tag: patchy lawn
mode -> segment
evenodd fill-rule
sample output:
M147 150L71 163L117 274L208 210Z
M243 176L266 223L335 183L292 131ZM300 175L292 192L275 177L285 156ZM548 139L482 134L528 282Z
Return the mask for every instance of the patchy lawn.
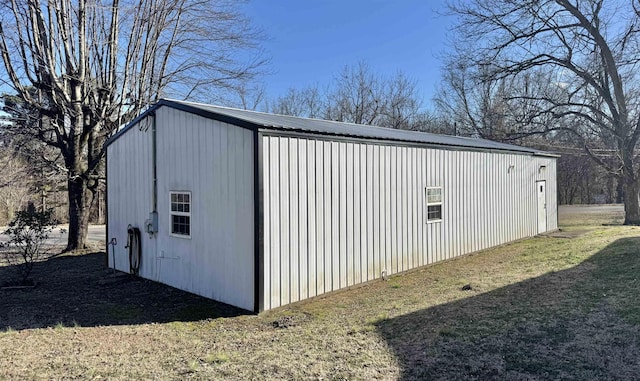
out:
M571 227L601 225L621 225L624 220L624 204L605 204L603 205L562 205L558 207L559 220L560 224L566 227Z
M602 226L609 217L588 216L593 226L580 224L585 233L573 238L534 238L378 282L257 316L145 280L101 281L110 277L104 267L104 254L60 257L38 264L33 275L41 284L33 290L0 291L0 380L68 378L93 379L447 379L634 379L640 372L640 227ZM0 278L11 269L0 266ZM464 285L471 285L471 290L461 291Z

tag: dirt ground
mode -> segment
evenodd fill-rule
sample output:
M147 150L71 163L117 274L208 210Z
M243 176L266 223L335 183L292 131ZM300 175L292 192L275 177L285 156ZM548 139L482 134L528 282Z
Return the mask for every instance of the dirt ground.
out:
M111 270L106 269L106 258L104 253L93 253L85 255L70 255L58 257L36 264L30 277L38 282L37 288L23 290L1 291L0 329L10 328L17 330L50 327L57 325L70 326L78 325L83 327L149 323L154 322L158 323L183 319L192 320L238 315L242 311L173 288L132 276L115 276ZM0 266L0 279L9 278L12 268Z

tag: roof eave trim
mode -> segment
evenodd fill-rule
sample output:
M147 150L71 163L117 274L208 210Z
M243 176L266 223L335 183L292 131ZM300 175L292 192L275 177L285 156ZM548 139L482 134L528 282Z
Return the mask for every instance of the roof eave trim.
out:
M163 105L161 100L150 107L141 114L135 118L112 136L105 141L104 146L107 147L113 143L114 141L118 139L135 125L148 116L154 113L157 109Z
M370 137L348 134L317 132L306 130L295 129L270 126L259 126L259 132L276 135L313 136L330 138L335 137L343 139L362 141L381 142L391 142L403 144L409 144L415 146L421 146L427 148L465 150L485 152L492 152L522 154L526 155L552 157L560 157L560 156L542 151L538 151L531 149L512 149L493 147L486 147L467 145L461 145L432 142L424 142L413 140L393 138Z
M559 158L563 155L547 152L542 151L532 154L535 156L544 157L555 158Z
M154 114L156 110L163 106L165 106L192 114L197 115L214 120L235 125L255 132L262 126L242 119L205 110L186 104L165 99L161 99L134 119L123 128L111 137L105 142L105 148L111 144L135 125L148 116Z

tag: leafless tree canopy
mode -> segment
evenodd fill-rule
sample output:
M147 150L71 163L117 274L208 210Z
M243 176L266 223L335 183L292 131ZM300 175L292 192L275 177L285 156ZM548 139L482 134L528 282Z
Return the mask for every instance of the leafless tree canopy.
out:
M259 34L238 11L237 2L222 0L107 0L3 0L0 4L0 54L2 58L2 78L28 106L38 110L40 124L32 136L58 150L63 157L69 192L70 235L68 249L84 246L91 193L98 185L104 153L104 141L143 109L163 96L212 100L221 95L219 89L237 88L255 76L263 63L256 45Z
M466 48L458 52L467 65L484 71L483 81L516 81L522 91L506 95L507 103L522 111L519 129L527 133L569 131L593 159L623 181L625 189L626 223L640 224L640 167L636 155L636 148L640 132L638 115L640 24L638 1L592 0L571 1L567 0L477 0L471 1L458 1L450 5L450 9L459 17L460 22L455 32L459 38L458 45ZM617 159L613 162L602 160L593 150L608 148L616 150Z
M372 71L366 63L361 62L354 66L346 66L336 77L333 83L322 89L317 86L301 89L290 88L286 94L275 101L271 109L275 113L361 124L403 129L425 129L430 120L430 116L421 110L422 102L418 94L416 83L401 72L389 77L379 75Z

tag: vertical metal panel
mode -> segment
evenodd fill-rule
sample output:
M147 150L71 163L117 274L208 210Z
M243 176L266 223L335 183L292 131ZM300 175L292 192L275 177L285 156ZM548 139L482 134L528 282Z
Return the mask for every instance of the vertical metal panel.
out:
M381 158L384 162L384 176L382 180L383 188L381 195L384 201L384 214L381 214L381 223L383 224L381 227L384 241L384 244L380 246L383 251L384 263L383 270L388 274L394 273L393 272L391 257L393 241L392 240L394 216L391 203L392 192L392 182L393 184L391 165L391 147L387 146L381 146Z
M273 308L281 305L280 288L280 276L281 230L281 212L280 205L281 201L280 184L280 139L275 138L265 138L270 141L269 148L270 178L264 182L269 182L270 189L271 200L265 200L264 204L269 203L271 216L267 216L271 222L271 232L265 230L265 235L269 234L272 243L269 255L265 254L265 269L270 268L272 287L265 287L265 293L269 295L270 302L268 305ZM267 306L266 298L265 300L265 306Z
M361 265L361 279L363 282L373 278L370 270L372 261L371 254L371 247L368 243L368 238L371 237L369 218L368 210L371 210L369 201L370 195L370 190L368 184L368 176L370 176L370 169L372 169L372 165L367 165L368 155L368 146L364 144L360 144L360 158L359 156L360 164L358 170L360 177L360 223L361 227L360 232L360 246L362 262Z
M443 254L443 258L451 258L455 256L456 247L455 242L459 220L457 216L453 212L459 208L456 194L453 193L458 189L455 182L457 174L457 163L454 157L455 152L444 152L443 161L443 179L442 183L443 189L443 201L446 212L443 223L442 235L436 238L442 240ZM434 255L433 260L437 259Z
M377 153L380 146L367 145L367 159L369 163L367 166L367 231L368 235L367 239L368 245L368 280L376 279L379 272L379 250L380 245L379 222L379 170L379 159Z
M373 183L371 184L373 189L373 219L374 265L374 279L378 277L385 268L384 254L385 240L385 235L382 222L384 214L385 205L384 200L384 173L383 148L377 145L373 145Z
M469 173L472 179L472 187L473 191L468 194L471 211L471 215L469 219L470 225L470 251L476 251L480 250L480 239L479 232L480 228L479 223L480 215L478 197L481 191L481 185L479 176L480 172L479 163L480 157L478 152L470 152L469 155L470 164L469 169Z
M331 244L332 248L331 253L331 286L330 290L336 290L340 288L340 274L339 270L340 266L340 174L339 147L340 143L336 142L330 142L331 154L331 169L330 173L331 185L331 192L329 200L331 208Z
M317 221L317 201L316 180L317 176L316 171L316 143L313 141L307 141L307 169L308 187L307 191L308 195L307 203L308 211L307 217L308 225L307 233L308 245L308 297L317 296L317 280L318 274L317 265L318 261L317 252L317 239L316 233L318 228Z
M289 138L280 139L279 165L280 183L280 190L281 202L279 203L280 209L280 247L281 249L279 253L280 257L280 302L282 306L290 303L290 264L289 257L291 252L290 247L289 226L290 228L290 217L289 176Z
M408 216L409 212L407 199L408 195L408 164L408 147L399 147L399 158L400 156L398 182L400 190L400 194L398 207L400 220L398 232L400 244L399 249L401 258L398 268L399 271L405 271L409 269L408 234L410 226L408 224Z
M351 222L347 220L347 211L349 207L347 191L347 164L346 143L341 143L338 143L338 164L339 172L338 187L339 191L338 198L338 206L339 244L338 259L339 263L338 267L333 269L339 273L337 286L333 285L335 290L348 286L347 275L349 271L347 257L347 225Z
M324 141L317 141L315 144L316 148L315 152L316 156L315 160L316 180L316 251L316 296L325 292L325 255L326 249L324 244L325 240L325 215L324 202L325 188L324 174L326 169L324 155Z
M422 234L421 245L421 249L423 260L423 264L430 264L428 247L427 242L428 237L427 224L427 211L425 195L427 172L427 149L419 149L420 157L420 186L418 194L420 205L420 214L421 218L420 229Z
M299 217L298 221L299 241L299 270L300 276L299 289L300 287L299 296L300 300L308 299L309 295L309 278L310 280L309 265L308 234L308 229L309 223L308 219L309 199L308 182L309 174L307 164L307 140L299 140L298 149L298 174L299 178L298 207L298 213Z
M410 259L409 268L419 267L419 263L417 249L417 205L416 184L417 180L416 161L416 148L410 148L409 151L410 156L409 165L410 170L408 175L409 191L408 207L409 213L409 225L410 232L409 234L410 238L409 245Z
M403 228L402 225L402 179L402 149L405 147L393 147L391 154L392 178L391 182L392 192L390 200L392 207L392 215L394 218L391 231L393 244L390 256L393 269L392 273L397 273L402 271L403 254L402 241Z
M323 174L324 178L323 182L324 186L324 228L325 234L322 238L324 242L325 249L324 253L324 292L328 292L332 290L333 275L332 272L333 264L332 255L335 250L334 241L335 234L332 227L334 222L332 216L332 197L333 193L332 184L332 172L334 169L332 163L332 146L333 142L324 142L324 159Z
M459 180L460 174L460 168L459 151L445 152L445 154L450 157L449 167L447 175L451 177L451 184L448 190L443 189L444 194L443 201L444 202L445 197L450 209L450 230L444 232L444 237L448 237L448 242L452 245L452 250L446 252L447 256L443 256L441 250L438 250L443 237L434 233L432 247L435 253L434 257L434 261L438 261L460 255L459 254L461 228L461 220L459 212L462 208L459 193L462 187ZM440 156L438 151L433 151L434 162L432 168L434 179L432 184L439 185L437 171L440 166L441 160L438 156ZM433 231L440 223L435 223L431 225Z
M302 282L299 264L300 260L299 251L299 228L300 224L299 217L299 198L300 192L299 188L298 169L298 145L299 139L289 139L289 161L288 159L289 169L288 173L289 179L289 205L290 214L288 227L289 231L289 243L290 247L289 258L289 294L290 302L299 301L300 283Z
M400 230L398 227L398 212L397 203L400 195L396 188L399 186L399 181L397 181L397 149L396 145L391 147L388 147L387 156L389 172L389 176L387 179L387 184L389 191L386 198L389 208L388 220L389 224L386 230L388 239L387 246L387 250L385 254L388 265L387 270L388 274L398 273L397 266L398 261L395 253L399 253L397 235Z
M263 258L270 258L273 252L272 243L273 234L271 234L273 230L271 225L274 213L270 212L276 197L271 196L272 188L270 183L271 179L275 178L271 172L271 161L270 138L262 139L262 177L265 184L262 191L263 195L262 211L263 215L263 232L267 232L263 236ZM263 272L262 286L271 284L271 262L266 263L262 262ZM270 287L262 287L262 299L263 303L262 308L269 307L271 303Z
M417 160L416 177L416 193L417 207L416 211L417 217L417 246L417 253L419 257L419 265L422 266L427 264L426 251L424 248L424 227L425 223L424 214L425 212L423 190L425 185L424 180L423 154L424 150L417 148L416 151Z
M361 157L361 149L362 145L358 144L350 144L353 157L353 168L351 172L351 176L353 184L351 191L353 198L353 219L354 221L351 232L352 232L351 238L353 246L353 281L355 285L363 282L362 273L366 274L366 258L363 257L361 249L361 237L365 236L362 229L361 212L361 201L364 189L361 184L361 180L362 172L360 171Z
M361 283L357 280L356 269L360 270L360 250L356 250L356 243L354 237L354 233L356 229L354 219L358 212L355 206L359 204L356 195L356 182L354 176L356 161L354 155L354 143L347 143L347 250L345 254L347 258L347 285L351 286L356 283Z

